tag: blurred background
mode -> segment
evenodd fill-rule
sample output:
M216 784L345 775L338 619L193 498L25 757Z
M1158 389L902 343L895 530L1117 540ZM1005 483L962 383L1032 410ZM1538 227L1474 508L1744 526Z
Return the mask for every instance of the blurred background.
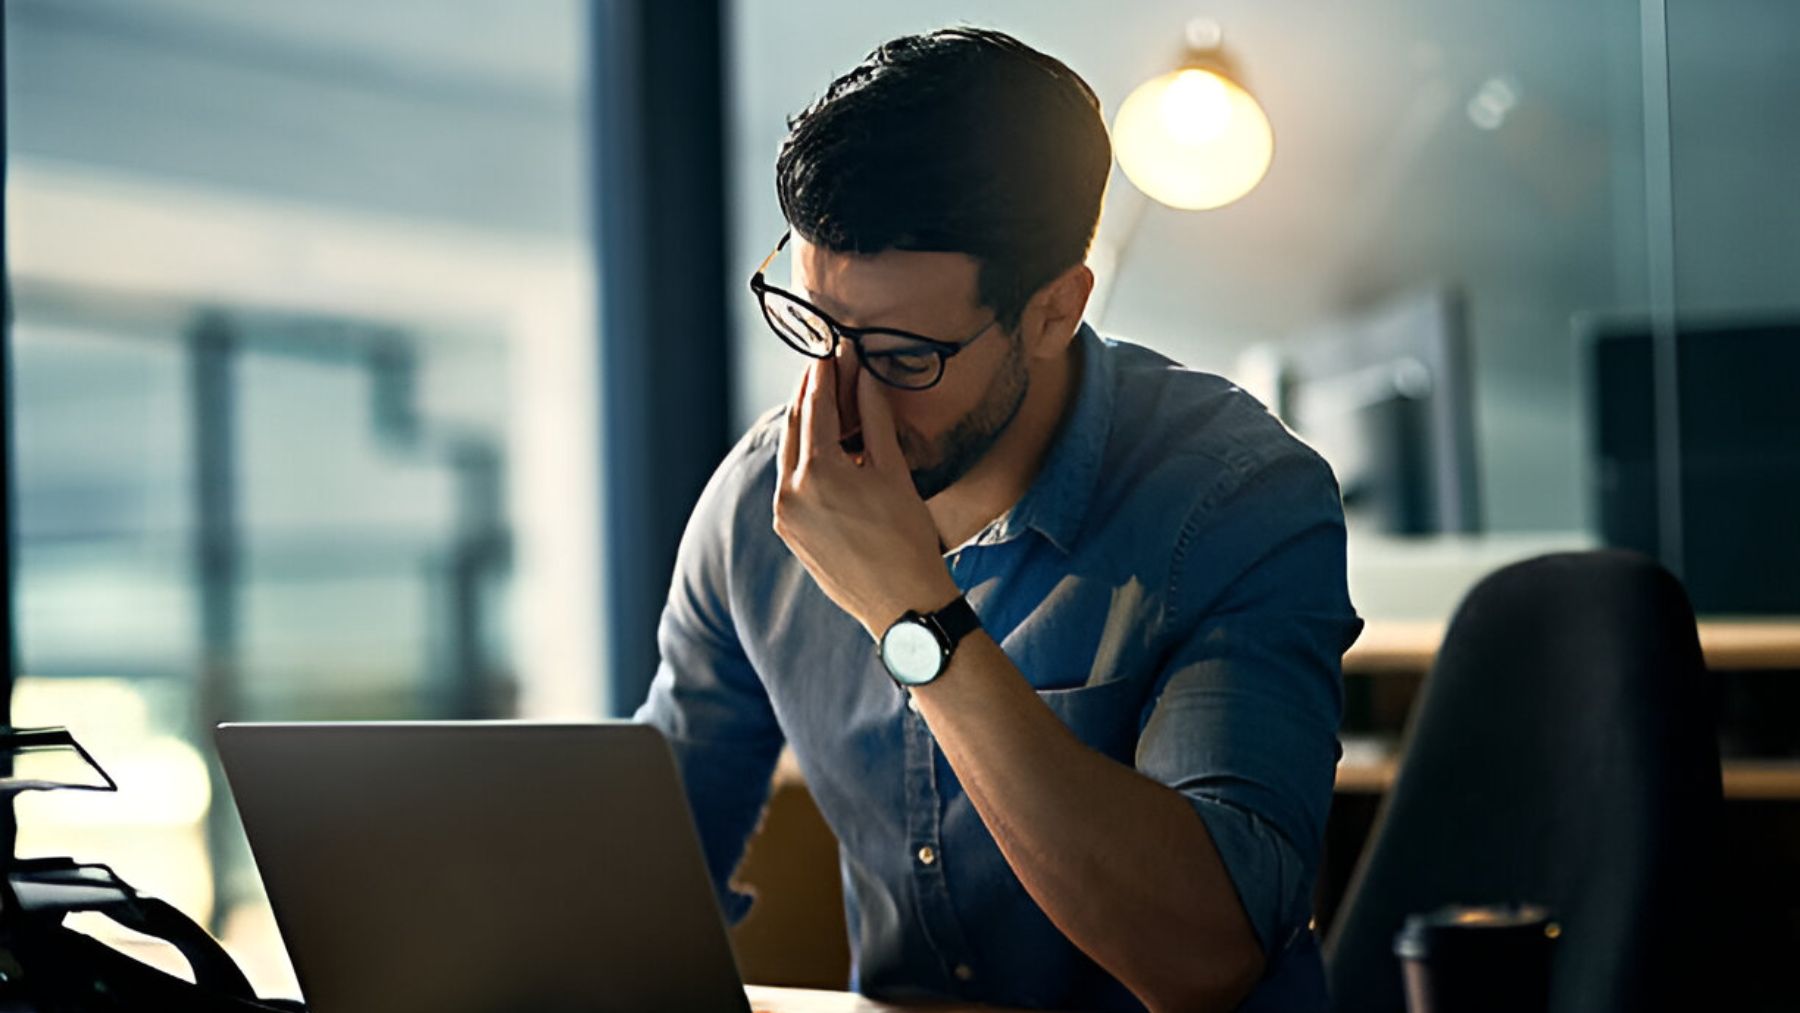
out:
M1524 0L1503 4L969 0L849 5L813 0L690 3L470 0L9 0L4 7L15 650L14 725L68 724L120 781L121 795L21 800L19 853L95 855L225 935L270 992L294 994L208 739L217 720L610 716L634 710L655 664L654 625L680 525L710 468L751 419L789 394L799 362L768 332L743 281L782 234L772 169L787 118L883 39L963 21L1003 29L1066 61L1098 92L1109 124L1132 89L1178 66L1192 21L1203 19L1273 127L1274 157L1255 189L1215 211L1182 211L1150 199L1115 169L1092 262L1101 279L1089 323L1247 385L1334 462L1350 506L1353 598L1372 621L1439 623L1482 572L1545 549L1617 544L1649 550L1685 576L1703 615L1800 614L1794 411L1800 372L1799 7L1776 0ZM1751 803L1794 840L1800 729L1767 716L1793 703L1795 680L1758 679L1728 693L1753 729L1727 728L1776 777ZM1384 750L1383 690L1352 689L1348 743ZM1800 939L1800 901L1775 918Z

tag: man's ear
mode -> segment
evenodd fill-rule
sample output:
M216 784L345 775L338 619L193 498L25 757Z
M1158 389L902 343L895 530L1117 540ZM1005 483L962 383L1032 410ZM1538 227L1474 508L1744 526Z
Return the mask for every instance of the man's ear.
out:
M1094 274L1085 263L1078 263L1048 282L1033 295L1021 320L1021 327L1028 355L1035 357L1052 357L1063 353L1079 326L1094 285Z

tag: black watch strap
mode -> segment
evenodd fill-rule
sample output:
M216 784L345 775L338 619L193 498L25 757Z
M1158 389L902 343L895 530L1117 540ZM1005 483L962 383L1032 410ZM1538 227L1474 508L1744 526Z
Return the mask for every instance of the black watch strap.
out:
M980 625L979 618L964 596L959 595L953 602L930 614L928 618L935 623L945 639L946 653L952 652L964 637L978 629Z

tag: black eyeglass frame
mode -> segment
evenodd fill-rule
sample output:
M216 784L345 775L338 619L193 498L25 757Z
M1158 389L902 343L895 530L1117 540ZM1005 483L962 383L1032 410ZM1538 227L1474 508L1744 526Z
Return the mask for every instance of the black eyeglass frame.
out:
M878 381L897 389L913 391L930 389L942 380L948 360L978 340L999 322L997 316L961 342L944 341L901 329L884 327L855 327L841 323L809 301L766 281L764 273L790 240L792 229L785 231L775 247L751 276L749 283L766 321L784 345L810 358L825 359L835 355L839 340L850 340L857 354L859 363ZM869 354L863 346L863 339L873 335L881 335L918 343L937 356L937 367L930 381L921 385L900 383L885 376L881 370L870 367ZM818 316L831 332L831 347L820 354L799 345L775 320L769 308L767 296L770 292L800 305ZM873 353L879 357L889 353Z

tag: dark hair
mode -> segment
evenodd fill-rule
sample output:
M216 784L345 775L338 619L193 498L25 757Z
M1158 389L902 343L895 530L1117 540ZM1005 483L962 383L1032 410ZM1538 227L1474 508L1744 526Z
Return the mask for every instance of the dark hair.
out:
M775 164L779 203L790 226L810 242L838 252L873 253L891 249L966 253L980 261L978 296L1008 331L1016 328L1031 296L1057 275L1084 259L1098 219L1112 154L1097 98L1087 84L1064 64L999 31L959 26L883 43L793 118Z

